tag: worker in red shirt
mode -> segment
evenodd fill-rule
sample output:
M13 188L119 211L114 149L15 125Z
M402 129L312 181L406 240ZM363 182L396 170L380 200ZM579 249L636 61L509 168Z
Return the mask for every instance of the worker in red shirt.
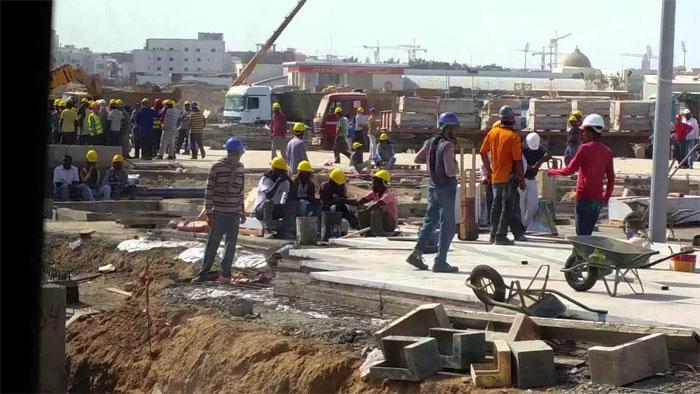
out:
M586 117L582 123L584 143L579 148L571 161L565 168L548 170L548 176L562 175L567 176L579 171L577 183L575 210L577 235L591 235L598 218L602 206L607 204L609 199L613 192L615 177L612 151L607 146L600 142L602 131L605 127L603 118L597 114L591 114ZM607 178L607 186L603 192L603 177Z

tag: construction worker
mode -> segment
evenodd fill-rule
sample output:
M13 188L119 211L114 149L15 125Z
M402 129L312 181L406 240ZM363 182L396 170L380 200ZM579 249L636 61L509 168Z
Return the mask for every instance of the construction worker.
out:
M72 157L69 155L64 155L62 164L56 167L53 172L54 198L60 201L68 201L72 195L78 195L83 201L95 201L91 191L86 184L80 184L80 178L78 168L72 164Z
M94 196L100 196L104 199L107 200L111 199L111 187L108 185L101 185L100 178L100 174L96 164L97 160L97 152L94 150L89 150L86 154L86 163L80 170L80 182L89 188Z
M196 101L192 103L192 111L190 115L190 139L191 159L197 159L197 151L200 151L202 159L205 159L205 152L203 144L203 131L206 124L206 119L200 110L198 103Z
M89 126L87 120L90 109L89 106L89 100L86 98L82 98L80 101L80 105L77 111L78 116L77 125L77 145L87 145L89 142Z
M163 111L162 135L158 157L158 159L163 159L164 154L167 153L167 160L175 160L176 158L175 154L176 148L177 128L177 124L180 114L177 108L175 108L175 102L172 100L165 100L164 103L165 107Z
M685 108L682 112L684 119L684 123L692 127L692 129L687 135L685 141L685 156L688 157L685 163L686 168L692 169L695 158L695 147L698 142L700 131L700 127L697 120L693 116L689 108Z
M368 128L369 150L369 157L372 158L376 157L378 153L378 137L380 137L381 118L377 112L376 108L372 107L370 109L370 114L367 122Z
M123 167L124 158L120 155L114 155L112 161L112 165L107 171L102 181L102 186L109 186L111 192L109 197L105 195L105 199L115 198L120 199L127 197L132 198L135 196L136 186L130 183L128 179L128 173Z
M154 135L153 128L155 120L158 116L156 112L150 105L148 98L142 98L141 105L134 116L137 127L138 125L137 139L138 143L135 156L137 159L139 156L139 147L141 152L141 159L146 160L151 160L153 152L153 143Z
M340 163L340 154L344 155L350 159L350 153L348 150L348 144L346 139L348 134L348 120L344 115L343 117L342 108L337 107L333 110L337 121L335 138L334 143L334 149L335 163L338 164Z
M319 217L321 210L321 202L316 196L315 189L315 185L312 180L313 174L312 166L308 160L303 160L296 167L297 171L292 180L290 192L288 199L290 201L296 201L297 207L296 215L303 217L310 216Z
M124 105L123 101L121 99L117 99L116 102L117 108L122 112L124 117L123 119L122 126L118 140L122 147L122 156L125 158L130 159L132 158L130 155L131 149L130 136L132 125L131 113L132 113L131 109L128 105Z
M424 262L422 255L426 249L436 227L440 225L440 234L438 244L438 252L434 261L433 272L440 272L453 273L458 272L458 268L451 266L447 263L447 253L456 229L455 207L457 183L457 165L455 159L455 145L456 139L454 132L459 126L459 120L453 112L444 112L438 118L440 133L427 141L415 157L414 162L420 164L426 163L430 179L428 189L428 206L424 222L420 229L418 240L412 252L405 261L420 270L427 270L428 266Z
M156 115L153 120L153 135L152 156L157 156L160 150L160 143L162 135L162 116L163 102L161 98L156 98L154 101L154 106L152 109Z
M77 140L77 134L76 132L78 119L78 115L73 106L72 100L67 100L65 103L65 109L61 110L60 120L61 140L61 144L68 145L75 145Z
M293 130L295 137L290 140L287 144L286 151L286 156L289 162L290 172L290 176L293 175L298 166L299 163L303 161L308 161L308 158L305 146L304 139L305 127L303 123L297 122L293 125Z
M564 161L565 165L569 165L568 164L576 153L581 141L581 132L579 120L577 116L572 114L568 119L570 128L566 141L565 145L566 145L564 153Z
M191 110L191 106L189 101L184 101L184 110L180 114L178 121L178 135L176 147L176 154L180 154L180 149L184 149L185 155L190 154L189 145L189 134L190 124Z
M98 115L100 119L100 123L104 134L102 138L103 139L101 144L106 145L111 145L112 143L109 138L109 134L111 134L111 128L109 118L109 113L108 106L107 102L103 99L97 100L98 108Z
M104 145L104 130L102 126L101 119L99 115L100 108L97 102L90 102L90 111L87 116L87 122L89 138L90 145Z
M359 142L353 142L352 146L353 152L350 158L351 163L350 166L350 170L355 174L359 174L364 172L366 168L368 168L371 163L371 160L365 161L363 159L363 144Z
M379 167L383 169L393 169L396 161L395 153L388 134L386 132L382 132L379 138L379 142L377 150L377 154L374 156L375 160L375 164Z
M491 128L482 143L480 153L484 164L485 176L492 185L494 193L491 215L491 231L490 242L500 245L514 245L507 237L508 226L513 222L513 218L519 214L519 196L516 189L524 190L525 186L522 158L521 136L513 130L515 119L515 114L511 106L505 105L499 110L500 125ZM512 229L516 241L526 241L524 234L525 230L523 226Z
M358 107L356 111L355 120L355 130L353 138L353 142L360 142L363 146L367 146L368 143L367 138L368 123L369 117L363 112L365 112L363 107Z
M538 207L538 190L536 177L540 167L552 157L540 144L540 136L534 132L530 132L526 137L526 142L522 145L523 163L525 166L525 190L519 190L520 196L520 202L521 221L525 229L527 229L537 213Z
M396 197L387 186L390 181L390 173L385 170L379 170L373 176L372 191L357 201L350 201L349 205L361 206L368 204L367 208L358 212L359 229L370 227L372 236L384 236L388 233L393 233L396 227L398 220L398 206Z
M227 153L224 157L214 163L210 169L206 184L204 207L197 220L207 220L209 227L209 231L204 255L200 269L191 282L197 283L206 282L207 278L222 239L225 235L224 253L221 262L221 273L217 281L222 284L231 284L231 267L235 252L239 228L240 224L245 223L246 217L244 203L244 183L245 169L240 160L246 150L240 140L230 137L223 146Z
M597 114L590 114L582 122L583 134L583 143L571 161L565 168L548 170L547 174L551 176L561 175L568 176L578 171L575 208L576 230L577 235L591 235L597 221L601 208L606 205L613 192L615 177L612 151L600 141L602 132L605 126L603 118ZM607 185L604 192L602 187L604 177L607 178Z
M122 141L121 140L121 136L122 124L124 121L124 115L122 111L118 108L116 99L110 99L109 104L109 114L108 112L109 129L107 133L107 145L114 146L120 146Z
M287 160L285 148L286 146L287 122L287 116L282 112L280 103L275 102L272 106L273 110L270 125L271 149L271 158L273 159L278 156L278 150L280 156Z
M53 105L50 110L49 115L49 133L50 131L49 139L49 143L54 144L60 143L60 117L61 113L59 109L61 102L61 98L57 98L53 101Z
M321 184L319 188L319 197L321 201L321 211L333 211L342 213L343 217L349 222L351 228L358 228L358 221L356 215L349 209L347 204L348 200L344 174L341 168L335 168L329 172L329 179Z
M294 235L294 220L297 208L294 202L288 200L291 187L291 179L288 175L288 165L283 157L277 156L270 163L271 169L261 177L258 186L256 199L254 204L255 208L255 215L258 220L262 222L264 237L269 238L273 237L280 238L292 238Z

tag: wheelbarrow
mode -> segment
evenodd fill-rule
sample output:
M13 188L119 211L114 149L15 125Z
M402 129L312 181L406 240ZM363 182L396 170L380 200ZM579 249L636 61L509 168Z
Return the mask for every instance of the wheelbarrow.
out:
M626 242L601 236L573 236L566 238L573 244L573 252L567 260L563 270L566 280L570 287L577 291L586 291L592 288L598 279L602 278L609 296L613 297L617 296L618 285L624 281L630 288L634 294L644 294L644 289L638 270L648 268L679 255L690 254L694 251L685 250L650 262L650 256L658 254L660 252ZM606 276L615 273L612 281L613 289L611 289ZM639 291L631 284L635 281L627 276L631 274L639 284Z

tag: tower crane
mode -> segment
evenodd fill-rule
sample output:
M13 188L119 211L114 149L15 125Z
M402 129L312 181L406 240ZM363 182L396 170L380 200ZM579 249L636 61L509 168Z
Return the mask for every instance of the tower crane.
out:
M380 55L380 50L383 49L404 49L404 46L396 46L380 45L378 41L377 40L377 45L363 45L362 48L367 49L371 49L374 61L377 64L381 62ZM410 55L410 48L409 50L409 57Z
M641 67L644 73L650 72L651 68L651 59L657 59L658 57L653 55L651 46L647 44L646 48L646 52L642 54L632 53L621 53L621 56L642 58Z
M686 68L686 58L687 50L686 46L685 41L681 41L681 48L683 55L683 66L685 70Z
M526 43L525 47L522 49L514 49L517 51L524 52L524 69L527 70L527 54L531 52L530 49L530 44L528 43Z
M545 47L543 46L541 51L531 51L531 55L534 56L541 56L541 71L544 71L546 66L546 55L552 53L550 52L546 52ZM551 62L550 65L551 67Z
M553 70L553 66L558 67L559 50L558 45L558 41L562 39L566 38L572 35L572 32L561 36L557 36L557 31L555 31L555 37L551 39L549 44L550 52L550 70Z
M408 59L408 61L415 60L417 59L417 53L420 52L427 53L427 49L423 48L421 48L421 46L416 44L416 40L414 39L412 44L408 44L398 45L398 47L407 49Z

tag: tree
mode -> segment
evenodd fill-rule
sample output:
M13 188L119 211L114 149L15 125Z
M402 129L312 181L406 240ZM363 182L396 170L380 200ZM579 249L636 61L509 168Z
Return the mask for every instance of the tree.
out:
M342 62L345 63L358 63L358 59L356 57L352 56L351 57L347 57L342 59Z
M586 83L586 87L589 88L593 87L597 90L604 90L608 88L610 84L610 82L606 76L599 71L594 73L593 73L588 76L584 79Z
M609 79L610 82L613 90L623 90L623 88L624 84L620 74L616 73L615 75L611 75Z

